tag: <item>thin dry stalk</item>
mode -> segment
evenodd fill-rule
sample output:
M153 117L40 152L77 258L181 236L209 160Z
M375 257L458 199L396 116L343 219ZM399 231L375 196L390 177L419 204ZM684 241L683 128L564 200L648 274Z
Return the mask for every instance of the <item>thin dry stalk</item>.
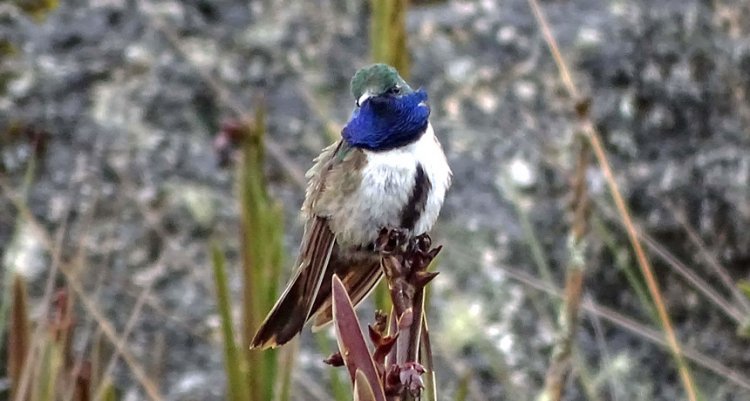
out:
M28 318L28 299L25 282L20 276L15 276L13 281L9 331L8 342L8 367L7 371L10 379L10 395L13 400L18 393L20 381L22 375L25 367L30 346L29 342L30 326Z
M654 303L665 334L666 339L675 360L687 396L690 401L697 401L698 399L696 387L683 356L680 345L678 341L650 263L640 243L629 212L618 186L598 132L595 127L590 117L585 117L581 123L581 129L589 141L608 186L619 214L625 225L629 240L634 249L638 262ZM543 13L536 0L528 0L536 20L555 60L563 82L570 96L576 101L582 98L569 72L567 65L559 52L559 48Z
M92 319L88 319L87 323L79 336L81 339L80 343L85 344L82 348L82 350L75 359L75 364L71 371L71 377L76 378L76 386L69 386L65 395L62 399L68 401L75 399L81 401L81 394L85 394L85 400L90 400L90 391L92 387L91 383L95 383L91 367L94 364L89 362L85 357L86 351L89 347L89 341L95 337L95 330L96 322ZM103 284L105 275L107 270L102 268L98 275L92 297L97 299Z
M584 301L581 306L586 312L591 313L652 343L671 351L669 344L661 333L654 329L650 328L639 322L616 311L616 310L595 304L589 301ZM718 361L690 347L683 347L683 355L698 366L702 367L726 379L739 387L750 390L750 379L739 372L730 368ZM510 277L532 288L560 298L564 297L563 291L552 286L541 279L519 270L507 267L502 267L503 271Z
M52 259L43 297L41 302L42 308L40 315L44 316L48 314L54 293L54 287L60 265L63 240L68 229L69 220L67 216L58 230L54 239L41 225L36 219L22 199L7 187L4 182L0 181L0 186L5 192L21 216L36 231L44 234L40 236ZM42 353L45 343L44 336L45 324L37 324L31 336L31 345L28 349L25 361L36 361ZM26 363L20 378L16 400L25 400L30 390L31 381L34 376L34 372L38 367L36 363Z
M699 252L707 264L721 280L723 284L732 294L738 304L742 307L743 311L746 315L750 315L750 301L740 291L728 272L719 262L714 254L709 251L705 243L692 225L691 225L683 212L678 210L676 206L671 202L667 202L668 208L672 213L677 222L682 226L691 241L698 248Z
M576 167L573 179L573 197L571 205L573 209L573 219L570 232L570 252L566 275L566 283L562 309L559 317L560 327L559 339L554 349L545 379L545 387L542 395L544 400L559 401L564 393L566 380L571 370L571 356L578 324L578 318L583 289L585 269L585 236L588 231L590 211L590 200L588 194L586 182L586 172L589 162L589 150L583 138L577 136L578 154Z
M662 260L679 275L687 281L694 288L702 294L726 315L736 323L742 323L744 319L742 312L734 305L720 294L707 282L695 273L684 263L652 237L641 229L640 227L636 226L636 230L639 237L653 253ZM600 205L599 209L605 212L608 217L617 220L614 211L605 205ZM625 227L623 221L618 221L623 228Z
M591 314L591 322L594 332L597 345L600 351L601 358L600 369L601 370L606 366L613 366L611 354L607 346L602 323L600 317L595 314ZM607 381L609 392L609 400L618 401L618 394L623 392L622 389L622 384L616 378L609 377Z
M584 301L583 308L588 312L596 315L632 333L660 346L666 350L670 350L669 344L660 331L645 326L641 323L633 319L622 314L616 310ZM718 360L713 358L690 347L683 347L683 354L687 359L729 381L737 386L745 389L745 391L750 390L750 378L744 376L739 372L723 364Z
M675 271L692 285L696 289L712 302L729 317L738 323L742 322L744 318L741 312L725 298L713 289L713 287L697 275L673 254L651 237L638 229L639 235L650 249L670 266Z
M54 284L58 271L62 273L67 282L86 310L98 324L107 339L116 347L116 351L120 353L126 363L151 400L162 400L163 397L141 366L129 352L123 347L117 347L120 342L113 326L97 308L95 302L90 299L81 286L65 268L60 269L60 252L63 236L67 230L60 229L57 236L54 240L29 209L4 180L0 179L0 187L6 194L21 216L27 221L37 234L49 252L53 255L51 269L48 279L44 300L50 300L53 292ZM40 350L43 325L38 325L32 337L32 343L27 360L32 360L36 354ZM31 373L30 364L27 364L22 377L18 400L25 399ZM67 227L67 219L62 227ZM48 301L43 305L52 305ZM48 312L44 309L44 316Z
M138 297L129 317L121 336L118 341L120 342L114 347L118 350L125 347L129 336L138 320L142 311L144 305L150 293L153 281L151 281L142 291ZM102 378L110 377L114 369L119 356L117 351L110 358L104 370L101 375ZM92 400L99 400L104 396L108 388L106 380L102 380L95 391L95 395Z
M425 382L425 391L426 393L424 399L427 401L434 401L438 399L437 394L437 382L431 342L429 334L429 328L425 314L423 312L421 321L422 321L419 359L423 364L426 371L424 372Z
M116 330L96 306L94 301L89 298L80 284L76 280L69 278L65 268L60 270L66 278L68 284L80 300L86 312L90 314L98 324L105 336L114 346L117 353L121 356L145 391L149 399L155 401L164 399L157 387L147 374L145 370L125 348L126 343L122 338L118 336Z
M78 343L83 345L83 350L73 363L73 355L72 346L74 325L72 320L66 332L66 348L63 355L66 360L65 368L73 384L69 384L63 400L90 400L90 393L92 386L91 364L86 360L84 356L87 345L97 323L92 319L88 318L85 330L81 331L76 335ZM94 221L96 206L88 209L87 213L82 217L79 226L81 234L75 246L76 251L72 261L67 264L68 273L67 280L78 280L86 265L85 261L87 256L85 244L91 227ZM93 292L92 299L97 298L104 280L106 269L100 269ZM73 297L66 288L65 292L68 303L66 311L69 315L68 319L74 319L71 313L73 306ZM91 199L94 206L98 201L99 193L97 190ZM65 269L66 265L60 268Z

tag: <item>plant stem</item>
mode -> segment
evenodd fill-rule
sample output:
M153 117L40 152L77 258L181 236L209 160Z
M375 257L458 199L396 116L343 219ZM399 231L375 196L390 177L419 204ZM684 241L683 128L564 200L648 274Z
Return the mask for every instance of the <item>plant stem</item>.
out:
M638 263L646 280L647 286L656 306L657 313L661 322L667 342L675 360L688 400L693 401L698 401L698 392L685 360L673 327L651 265L641 245L630 214L618 186L598 132L590 117L586 116L580 123L582 131L590 144L609 189L621 219L626 227L627 234L636 255ZM537 0L528 0L529 4L556 63L564 85L569 94L574 101L579 101L581 97L552 33Z
M545 386L542 399L550 401L559 401L562 397L566 380L571 368L571 357L578 321L584 279L586 247L584 237L588 230L590 211L590 201L588 196L585 175L589 162L589 151L582 137L578 136L576 142L578 146L578 154L577 163L573 180L573 220L570 232L570 252L566 275L566 283L562 308L559 318L560 331L559 338L552 355L545 379Z

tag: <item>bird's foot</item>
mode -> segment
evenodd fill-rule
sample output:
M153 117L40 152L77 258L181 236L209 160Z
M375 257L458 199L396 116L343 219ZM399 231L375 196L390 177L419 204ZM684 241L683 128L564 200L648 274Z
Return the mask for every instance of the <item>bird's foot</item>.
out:
M426 275L431 277L425 280L416 280L415 284L426 284L434 275L434 273L427 273L427 268L431 262L441 250L442 246L432 248L432 241L430 236L426 233L415 237L409 237L408 230L401 228L383 228L378 238L375 243L375 250L388 259L393 259L390 263L386 263L385 266L394 265L398 268L390 272L395 276L402 276L405 278L417 273L417 278Z
M375 246L376 251L386 254L390 254L397 253L404 250L404 246L409 245L408 230L401 228L383 228L381 230Z
M426 253L429 252L432 242L431 237L426 233L420 235L415 237L410 240L409 249L413 251L418 251L422 253Z

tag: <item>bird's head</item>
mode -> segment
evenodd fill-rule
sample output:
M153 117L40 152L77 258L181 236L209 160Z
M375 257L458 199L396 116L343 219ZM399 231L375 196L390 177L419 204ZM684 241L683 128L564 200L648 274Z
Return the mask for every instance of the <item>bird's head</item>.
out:
M396 97L414 92L411 88L399 74L395 68L385 64L375 64L359 69L355 74L351 81L351 91L356 101L357 107L363 105L365 101L371 98L386 97Z
M388 150L416 141L427 128L430 111L427 101L427 94L422 90L413 90L398 73L396 69L385 64L374 64L357 71L351 81L351 91L356 101L356 107L342 134L350 145L376 151Z

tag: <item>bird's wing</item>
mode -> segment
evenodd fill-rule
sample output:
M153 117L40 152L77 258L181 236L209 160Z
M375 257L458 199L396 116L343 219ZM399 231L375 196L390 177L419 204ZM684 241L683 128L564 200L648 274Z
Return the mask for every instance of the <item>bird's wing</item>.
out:
M366 158L362 150L351 146L343 139L327 147L314 161L314 165L307 173L308 184L302 210L303 217L309 221L316 216L326 217L332 212L330 203L333 198L344 199L358 188L357 173ZM333 187L337 191L328 191Z
M284 344L300 332L311 313L318 295L319 289L326 276L329 281L332 273L329 269L329 259L335 244L335 236L329 226L327 216L318 214L319 207L317 203L329 187L329 178L336 184L339 176L350 167L352 157L358 157L356 153L362 151L348 146L345 141L341 140L325 149L315 161L314 165L307 174L308 184L305 202L303 206L303 215L307 220L304 235L296 265L298 269L282 295L258 330L251 344L252 348L267 348Z
M306 229L305 236L300 248L296 272L283 293L256 333L251 343L251 348L266 348L279 346L289 341L302 330L312 307L322 281L335 240L335 237L328 227L326 219L318 217L313 220Z
M338 275L347 291L352 303L356 307L372 290L382 277L383 271L380 267L378 254L372 254L362 258L342 258L335 246L329 262L330 267L321 285L309 318L313 319L312 331L317 331L332 321L333 317L331 291L331 278L334 273Z

